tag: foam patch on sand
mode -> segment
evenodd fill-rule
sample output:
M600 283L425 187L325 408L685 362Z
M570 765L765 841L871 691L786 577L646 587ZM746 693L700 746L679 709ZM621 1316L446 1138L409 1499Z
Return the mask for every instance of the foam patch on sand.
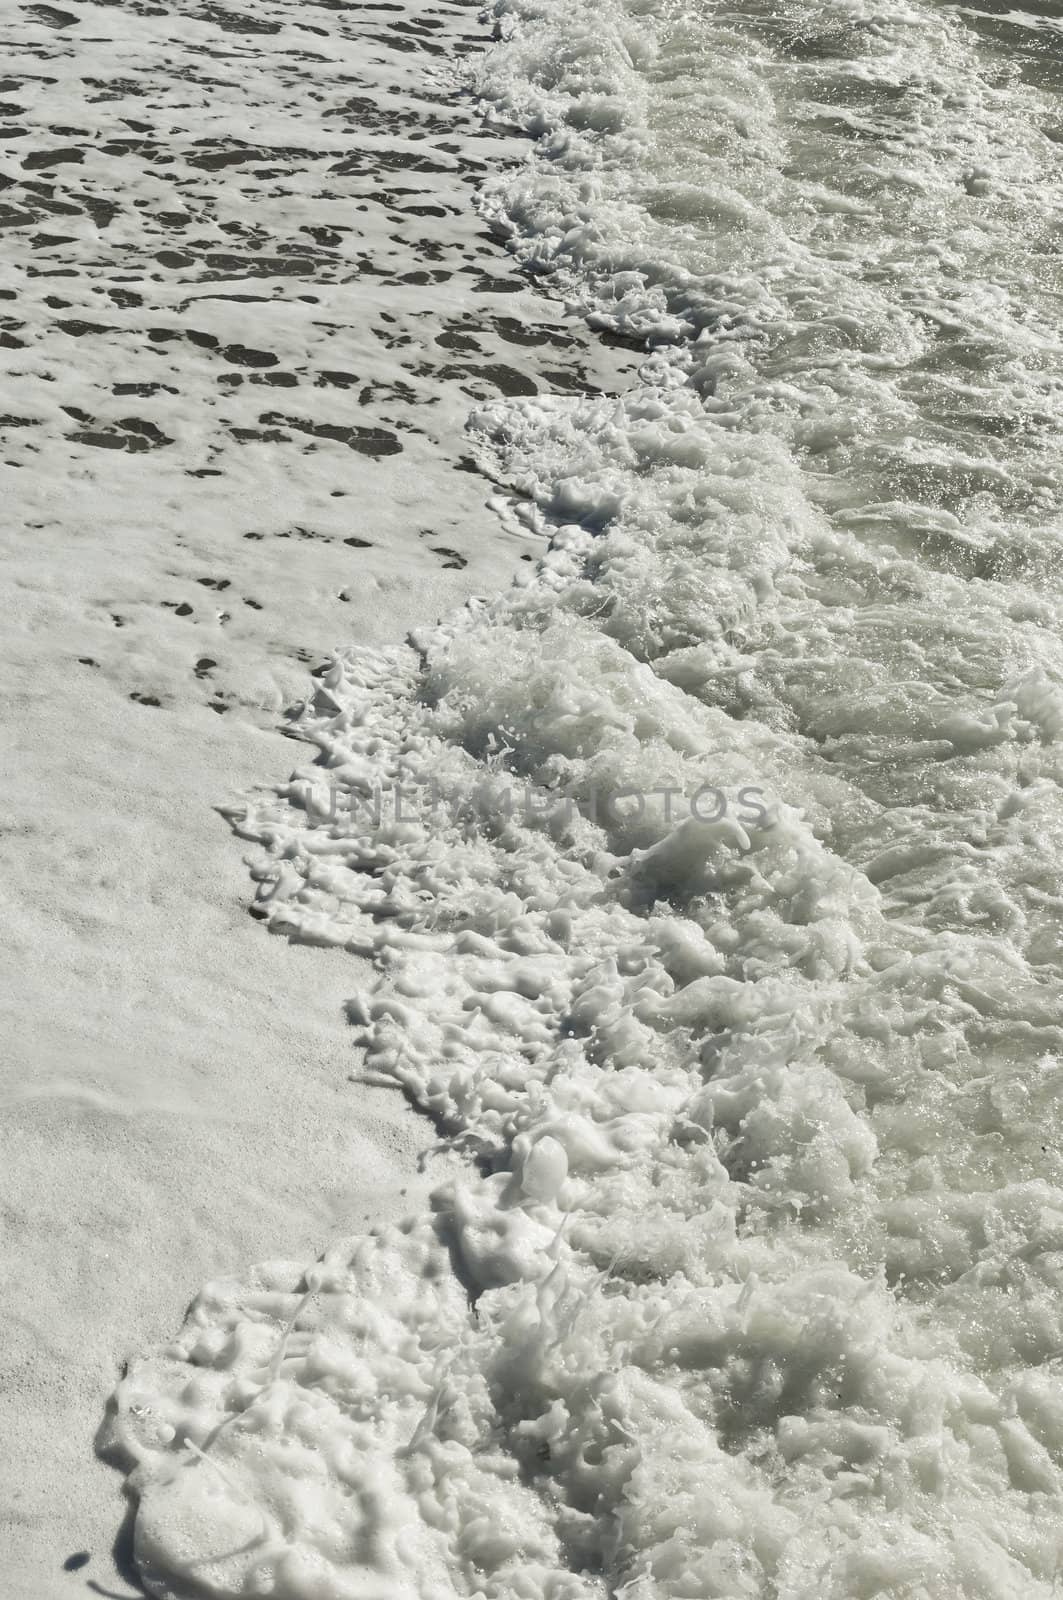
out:
M129 1352L164 1338L206 1276L265 1254L317 1253L335 1233L398 1214L428 1128L392 1095L348 1089L341 972L322 975L316 953L265 940L243 914L243 870L214 807L285 770L277 722L337 641L390 642L481 591L492 592L544 545L515 508L501 527L462 438L469 406L493 397L614 386L631 353L608 349L526 281L470 202L489 164L524 155L525 141L485 120L456 79L455 58L484 49L491 32L467 5L261 0L251 6L74 3L8 7L0 15L0 495L0 677L4 681L5 783L0 849L3 901L0 1210L0 1437L0 1584L5 1600L55 1600L77 1584L129 1589L120 1482L92 1453L102 1406Z

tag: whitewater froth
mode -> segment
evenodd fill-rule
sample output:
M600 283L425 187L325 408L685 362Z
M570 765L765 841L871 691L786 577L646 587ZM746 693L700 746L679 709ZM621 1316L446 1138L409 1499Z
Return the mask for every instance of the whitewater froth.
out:
M333 1249L314 1267L275 1264L203 1294L170 1352L136 1366L120 1391L116 1434L137 1463L138 1557L156 1592L293 1596L762 1597L1046 1597L1056 1590L1063 1463L1063 1150L1055 1110L1063 1080L1060 999L1063 671L1059 640L1057 252L1044 213L1058 186L1041 94L981 54L959 21L927 6L582 7L503 3L503 41L481 67L480 91L538 139L528 166L489 187L484 205L532 270L549 270L596 325L649 342L638 383L619 397L499 402L470 419L476 450L552 543L537 573L399 651L339 653L298 723L319 758L238 821L257 845L258 908L275 930L374 956L380 983L350 1004L367 1064L435 1116L454 1148L429 1218ZM390 818L368 831L319 810L321 774L342 788L532 781L583 803L553 816ZM587 813L590 794L705 783L765 794L760 821Z

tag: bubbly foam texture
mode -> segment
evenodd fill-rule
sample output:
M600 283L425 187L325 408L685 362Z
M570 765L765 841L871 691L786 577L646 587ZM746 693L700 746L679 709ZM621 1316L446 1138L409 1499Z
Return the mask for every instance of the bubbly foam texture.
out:
M481 93L537 138L527 167L497 179L483 202L529 268L550 271L595 324L650 344L639 382L619 398L541 398L485 406L470 422L480 450L553 541L536 574L399 652L339 654L300 722L319 759L247 810L239 829L258 844L259 909L275 930L374 956L379 986L351 1002L371 1072L400 1083L453 1140L432 1217L334 1249L315 1268L276 1266L204 1293L170 1352L136 1366L120 1391L117 1434L137 1462L138 1556L153 1592L323 1597L777 1597L781 1600L1017 1600L1056 1592L1063 1483L1063 1150L1059 1133L1063 670L1055 428L1060 387L1052 104L947 12L916 6L749 4L739 10L502 0L503 40L480 68ZM366 802L380 784L505 787L520 779L573 794L573 813L387 816L373 829L328 811L325 781ZM756 820L591 810L603 790L697 787L764 791Z

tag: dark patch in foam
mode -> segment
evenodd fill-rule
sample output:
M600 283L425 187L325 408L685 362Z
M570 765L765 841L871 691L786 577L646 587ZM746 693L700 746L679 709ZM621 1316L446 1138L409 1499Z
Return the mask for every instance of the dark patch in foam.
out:
M123 450L129 453L142 453L172 444L173 440L152 422L137 418L124 418L113 424L98 423L93 427L76 430L65 436L72 441L100 449Z
M32 152L25 157L20 165L26 170L41 170L64 164L81 164L84 159L84 153L77 147L66 147L52 150L44 150Z
M220 351L222 358L231 364L254 368L272 367L278 364L279 358L270 352L251 348L238 344L231 344Z
M245 14L230 12L218 6L208 5L192 15L198 20L212 23L226 32L250 36L257 35L275 35L281 31L281 24L264 18L249 16Z
M45 26L58 30L64 29L74 25L80 20L79 16L56 7L45 4L35 4L22 7L29 17Z
M403 446L392 431L378 427L365 428L356 426L316 422L270 412L262 415L258 421L265 426L281 424L316 438L321 438L345 444L353 450L371 457L379 457L400 453Z
M233 438L242 443L291 443L291 436L276 429L256 429L244 427L233 427L230 431Z

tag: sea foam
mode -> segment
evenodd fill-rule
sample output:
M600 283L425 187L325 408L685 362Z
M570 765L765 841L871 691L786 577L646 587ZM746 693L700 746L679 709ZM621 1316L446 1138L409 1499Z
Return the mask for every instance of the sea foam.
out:
M1055 1591L1063 1500L1063 1171L1059 1131L1062 670L1053 421L1060 382L1044 204L1053 173L1042 98L932 7L751 6L739 12L502 1L502 41L478 70L485 99L537 138L526 169L497 177L483 205L530 269L549 272L594 324L648 344L638 382L619 397L529 399L484 407L469 420L475 449L551 547L535 574L399 650L339 652L298 723L318 757L238 819L257 846L258 909L275 931L373 956L380 980L350 1005L370 1073L398 1083L437 1120L450 1149L431 1215L334 1248L316 1266L273 1264L204 1291L172 1348L135 1366L120 1388L115 1434L136 1463L137 1558L153 1592L329 1597L781 1597L1047 1597ZM392 812L368 827L326 799L434 787L496 796L475 811ZM707 819L662 804L706 785L761 797L755 814ZM572 801L531 813L505 804L516 782ZM602 808L620 791L652 802Z

